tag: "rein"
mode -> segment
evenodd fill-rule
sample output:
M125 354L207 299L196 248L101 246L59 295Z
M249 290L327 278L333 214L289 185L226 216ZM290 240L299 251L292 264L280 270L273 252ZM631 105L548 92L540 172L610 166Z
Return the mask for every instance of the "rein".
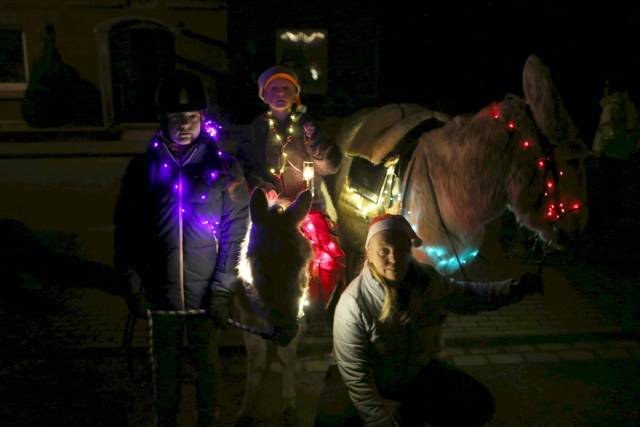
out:
M446 234L461 271L465 279L469 281L468 277L462 266L462 263L457 252L453 241L452 234L447 227L442 216L433 182L427 153L425 153L426 157L425 159L431 193L433 201L438 217L441 226L444 230ZM403 177L402 186L402 214L404 217L405 211L405 201L407 196L415 159L415 146ZM419 130L419 134L435 129L445 124L433 118L427 120L419 125L407 134L404 139L411 135L416 139L421 135L416 135L414 131Z

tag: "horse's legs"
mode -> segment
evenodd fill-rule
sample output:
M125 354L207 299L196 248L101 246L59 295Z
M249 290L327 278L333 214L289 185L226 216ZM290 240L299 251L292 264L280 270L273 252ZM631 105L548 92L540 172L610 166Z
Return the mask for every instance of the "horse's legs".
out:
M297 426L298 424L295 408L296 393L295 390L295 376L297 364L297 350L298 344L303 332L303 326L301 326L296 336L288 346L284 347L276 347L277 354L282 366L283 403L284 405L283 411L284 423L285 426Z
M239 415L240 418L251 417L255 410L258 392L266 369L267 349L267 344L265 340L249 333L242 333L247 355L247 378L245 391Z
M295 376L297 357L296 359L297 345L297 337L294 342L290 343L287 347L277 347L277 351L278 357L282 364L283 401L285 408L295 408Z

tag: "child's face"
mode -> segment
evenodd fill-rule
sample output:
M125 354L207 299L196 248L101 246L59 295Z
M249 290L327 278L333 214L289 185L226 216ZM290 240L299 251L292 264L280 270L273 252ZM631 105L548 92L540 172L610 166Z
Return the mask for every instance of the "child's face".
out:
M185 112L167 113L167 136L174 142L181 145L189 145L200 135L202 118L202 113L199 111L191 111Z
M294 103L297 93L297 89L289 80L282 78L275 78L263 91L263 97L265 101L269 106L271 110L280 111L290 111L293 103Z

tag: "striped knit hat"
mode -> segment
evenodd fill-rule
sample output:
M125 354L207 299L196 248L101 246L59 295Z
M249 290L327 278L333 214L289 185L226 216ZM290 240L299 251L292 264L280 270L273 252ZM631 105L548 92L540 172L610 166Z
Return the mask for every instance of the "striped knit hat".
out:
M258 81L259 96L264 102L263 92L264 88L268 86L273 80L280 78L286 79L292 83L296 89L296 104L300 105L301 101L300 96L301 88L297 74L291 69L284 66L276 65L266 70L259 76Z

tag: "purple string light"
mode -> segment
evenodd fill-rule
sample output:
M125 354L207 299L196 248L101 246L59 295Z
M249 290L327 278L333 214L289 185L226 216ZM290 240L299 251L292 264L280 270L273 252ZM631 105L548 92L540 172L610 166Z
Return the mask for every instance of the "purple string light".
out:
M223 127L211 119L207 118L204 122L203 127L204 131L209 135L216 141L218 140L219 134L219 130Z

